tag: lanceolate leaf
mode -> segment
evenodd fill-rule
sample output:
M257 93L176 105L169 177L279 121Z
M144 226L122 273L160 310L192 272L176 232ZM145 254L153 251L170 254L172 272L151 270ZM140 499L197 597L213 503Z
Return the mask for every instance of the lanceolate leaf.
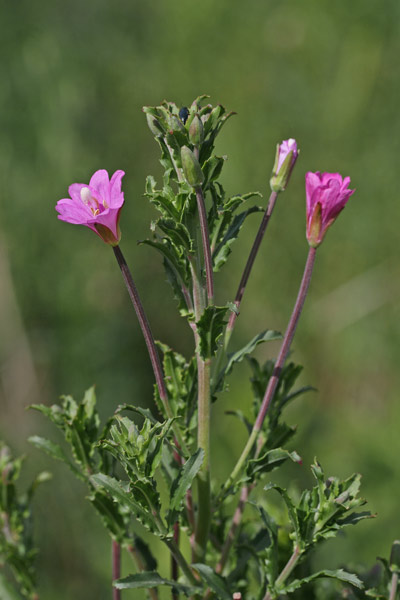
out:
M141 244L145 244L153 247L159 251L169 263L181 280L182 282L186 283L188 282L187 271L188 267L180 255L176 255L175 251L171 245L167 243L147 239L142 241L141 240Z
M216 272L220 270L227 260L228 257L231 252L231 246L238 236L241 228L244 222L249 215L257 212L261 212L264 210L258 206L254 206L236 215L220 243L216 247L213 253L213 261L214 269Z
M86 482L86 477L78 470L72 462L68 459L63 450L58 444L54 443L49 440L39 436L32 436L27 440L31 443L37 448L45 452L53 458L61 461L65 463L77 477Z
M222 387L224 379L232 370L235 364L242 361L246 356L250 355L259 344L269 341L274 341L282 338L282 335L278 331L272 330L266 330L253 337L244 347L237 351L228 355L228 362L224 369L219 374L215 386L215 391L219 391Z
M177 478L174 481L171 488L169 510L167 520L171 526L176 520L177 514L184 508L183 499L193 480L200 469L204 458L204 449L199 448L186 462L180 471Z
M131 492L126 490L122 485L122 484L115 479L106 475L100 473L91 476L91 480L95 487L98 486L110 494L114 501L121 505L122 509L126 508L132 511L133 514L138 520L155 534L163 537L167 533L161 522L159 515L154 515L150 508L146 509L138 502L133 497Z
M355 575L347 572L341 569L336 570L322 570L308 577L302 579L298 579L294 580L289 584L279 588L279 591L281 594L290 593L298 589L303 585L319 578L327 577L336 579L352 585L360 589L364 588L363 582Z
M232 595L229 591L224 579L219 575L210 567L204 564L197 563L192 565L195 570L197 570L201 578L207 585L212 591L216 593L218 600L232 600Z
M89 500L98 513L105 527L118 542L122 543L130 541L130 535L128 538L127 526L129 519L129 513L124 509L125 515L118 504L114 502L110 496L102 492L97 491L89 497Z
M281 448L277 448L270 450L260 457L249 461L246 469L246 473L249 480L260 477L260 476L277 468L288 459L290 459L294 462L301 463L301 457L294 451L290 452Z
M135 589L152 588L160 586L168 586L174 589L176 592L185 594L187 596L193 595L202 591L201 588L186 585L163 578L156 572L142 572L117 580L113 585L119 589Z
M223 332L225 321L224 319L227 311L227 307L221 307L209 306L204 311L196 325L200 339L200 353L203 359L211 358L215 353L217 349L217 342Z
M289 518L292 524L296 537L296 542L300 549L305 545L302 543L300 527L299 519L296 507L294 503L290 497L285 489L277 485L271 483L264 487L265 492L274 489L280 494L284 501L287 507L288 511Z

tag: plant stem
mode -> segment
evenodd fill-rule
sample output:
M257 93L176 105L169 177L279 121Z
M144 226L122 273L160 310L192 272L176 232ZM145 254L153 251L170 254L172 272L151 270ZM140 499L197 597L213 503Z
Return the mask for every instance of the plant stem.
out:
M121 547L119 543L112 539L112 581L118 580L120 578L121 570ZM121 591L113 586L112 596L113 600L121 600Z
M290 349L290 348L308 291L314 265L316 252L316 248L310 247L301 283L295 305L286 330L285 334L275 365L273 373L268 383L262 403L250 436L240 457L222 489L227 490L237 477L249 454L258 436L263 424L268 409L277 386L282 369Z
M152 332L139 295L128 266L121 250L119 246L114 246L113 249L126 286L137 316L146 344L156 381L161 401L163 405L168 418L172 418L173 414L168 399L161 363ZM179 445L186 455L190 455L178 427L173 422L172 426L174 433Z
M200 186L195 188L200 224L202 239L206 277L206 281L208 305L212 305L214 300L214 294L213 271L212 260L211 253L207 218L204 199L202 188Z
M239 311L240 306L245 290L251 271L263 239L267 226L277 200L278 192L272 192L270 196L269 201L252 247L246 264L239 284L234 303ZM224 347L226 352L235 323L238 315L234 312L232 312L226 329L224 340Z
M316 248L310 247L300 287L296 301L281 347L279 354L277 358L272 376L269 381L254 427L258 432L261 430L266 414L277 386L281 372L285 362L291 346L308 291L310 283L314 265L316 253Z
M194 543L194 561L199 561L203 560L209 535L211 516L211 496L210 473L210 359L204 360L198 355L198 447L204 450L204 458L202 466L197 476L198 488L198 511Z
M200 355L198 329L196 325L193 329L195 339L198 377L198 448L202 448L205 454L202 466L197 476L198 498L198 512L192 549L193 553L193 561L199 561L203 560L209 535L211 516L210 453L210 373L211 359L205 359ZM196 191L206 275L207 301L208 306L213 303L213 276L208 227L203 194L199 186ZM193 284L193 292L195 321L198 322L204 311L204 294L200 274L201 259L198 244L197 249L197 270L194 266L192 261L190 261Z
M198 583L189 565L179 549L173 540L166 538L164 540L170 551L174 556L182 571L188 580L191 585L197 585Z
M295 567L301 555L300 550L298 546L296 546L290 558L278 577L275 582L275 585L279 585L284 583ZM271 596L268 591L264 597L264 600L272 600Z
M391 583L390 593L389 600L396 600L397 591L398 585L398 580L399 576L397 572L393 572L392 576Z

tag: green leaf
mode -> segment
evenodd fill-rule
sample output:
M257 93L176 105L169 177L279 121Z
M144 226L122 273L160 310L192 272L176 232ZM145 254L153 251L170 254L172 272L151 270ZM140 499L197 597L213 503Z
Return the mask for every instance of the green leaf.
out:
M64 462L77 477L82 480L86 482L86 477L78 470L72 462L68 459L63 450L58 444L54 443L47 439L39 436L32 436L27 440L31 443L37 448L45 452L53 458L60 461Z
M186 227L181 223L178 222L173 219L167 219L160 219L155 223L167 236L171 243L176 247L181 247L181 251L188 254L192 252L192 247L193 243L191 239L190 234Z
M133 405L123 404L118 406L115 412L115 415L119 414L124 411L131 411L142 416L144 419L148 419L153 425L159 423L152 413L148 408L137 407Z
M347 572L342 569L336 570L322 570L308 577L294 580L287 585L279 587L279 594L287 593L291 593L299 588L303 585L319 578L327 577L328 578L333 578L352 585L360 589L365 588L363 583L356 575Z
M184 464L177 477L172 484L171 488L169 510L167 520L168 524L171 525L176 521L177 515L184 508L183 499L193 480L200 469L204 459L204 450L200 447Z
M216 593L218 600L232 600L232 594L230 593L226 583L224 579L219 575L210 567L208 565L197 563L192 565L193 568L198 571L202 579L212 591Z
M301 463L301 457L294 451L290 452L281 448L276 448L266 452L264 455L256 459L251 459L248 463L246 470L246 473L249 480L252 480L279 467L282 464L288 459L290 459L296 463Z
M221 241L216 246L212 256L213 262L213 267L215 272L218 272L225 263L231 251L231 247L234 241L236 240L245 221L248 216L256 212L263 212L263 208L256 206L254 206L242 212L235 216L232 222Z
M284 501L287 507L288 511L289 518L295 532L296 538L296 544L303 550L304 544L301 537L301 533L299 519L297 510L295 505L285 489L273 483L269 483L268 485L264 487L264 491L275 490L280 494Z
M127 532L127 528L129 520L129 512L122 508L103 492L97 491L88 498L88 499L98 513L105 527L116 540L120 543L130 543L130 537Z
M134 499L132 493L124 488L118 480L100 473L89 477L95 487L99 487L109 493L113 500L119 504L123 509L126 508L132 511L133 515L144 525L155 534L164 537L167 533L167 532L161 521L160 515L155 515L150 509L146 509L138 502Z
M173 246L167 241L156 241L148 239L140 242L140 244L144 244L152 247L158 250L169 263L181 281L187 283L188 279L187 273L188 271L188 267L181 255L177 255Z
M158 573L153 571L154 572L143 572L130 575L127 577L120 579L112 584L118 589L131 589L152 588L160 586L168 586L170 587L179 593L183 593L187 596L193 595L202 591L201 588L186 585L173 581L161 577Z
M265 330L254 337L243 347L239 350L228 355L228 360L227 364L218 375L215 385L215 391L221 391L225 377L230 374L235 364L241 362L246 356L250 355L259 344L269 341L275 341L282 338L282 336L280 332L273 330Z
M224 326L226 322L224 319L228 309L227 307L221 307L209 306L204 311L198 322L196 324L200 340L199 345L200 356L204 359L211 358L215 353L218 347L217 343L223 332Z

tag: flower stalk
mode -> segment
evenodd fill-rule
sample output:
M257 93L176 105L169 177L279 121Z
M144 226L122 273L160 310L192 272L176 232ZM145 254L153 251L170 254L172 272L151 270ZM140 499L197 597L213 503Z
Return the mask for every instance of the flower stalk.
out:
M223 487L224 492L234 483L241 471L257 439L278 383L280 375L291 346L309 287L315 261L316 249L310 246L301 283L293 311L286 330L284 337L275 365L273 373L268 383L262 403L251 433L239 459Z
M119 245L112 247L119 266L126 286L137 316L145 341L148 351L161 401L164 407L165 412L168 418L172 418L173 414L169 402L161 364L159 356L151 329L138 292L134 282L130 271ZM177 426L173 422L172 426L177 443L187 456L189 453L187 447Z
M277 200L278 192L273 191L270 196L269 201L252 247L243 272L235 297L234 303L239 311L241 303L249 278L252 269L260 247L268 224ZM226 328L224 340L224 350L226 351L237 319L238 313L232 312L230 316L229 321Z

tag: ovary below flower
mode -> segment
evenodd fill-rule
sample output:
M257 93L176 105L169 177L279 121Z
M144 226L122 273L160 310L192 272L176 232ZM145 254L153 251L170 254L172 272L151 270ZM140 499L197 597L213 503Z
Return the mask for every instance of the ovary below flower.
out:
M116 171L110 179L107 170L97 170L91 178L89 184L75 183L68 187L70 198L59 200L56 205L56 209L59 214L58 218L69 223L84 225L90 228L105 242L113 246L118 245L121 237L119 226L120 211L124 203L124 195L121 189L121 180L125 173L121 170Z

